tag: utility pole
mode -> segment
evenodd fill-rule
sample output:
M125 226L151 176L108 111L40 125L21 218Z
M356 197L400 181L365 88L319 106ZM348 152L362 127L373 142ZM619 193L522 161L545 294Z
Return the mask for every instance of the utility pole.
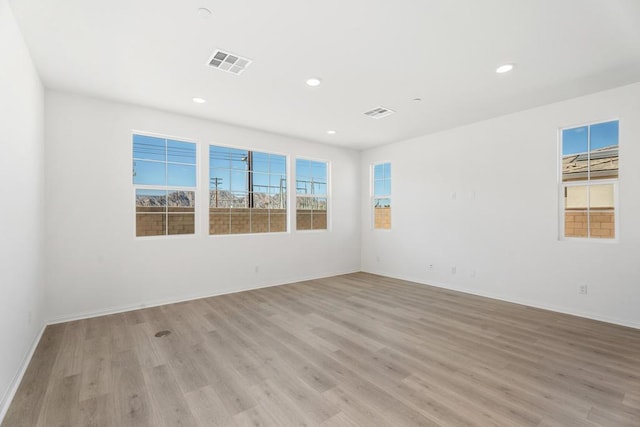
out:
M215 178L210 178L210 182L215 186L215 206L217 209L218 205L218 189L219 187L222 183L223 178L219 177L213 177Z

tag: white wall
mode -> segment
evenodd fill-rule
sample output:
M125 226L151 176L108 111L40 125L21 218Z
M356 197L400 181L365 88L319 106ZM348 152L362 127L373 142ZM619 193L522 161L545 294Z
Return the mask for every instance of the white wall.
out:
M362 269L367 271L416 281L638 327L640 321L640 83L530 110L366 151L361 158L361 183L364 195L369 185L368 168L373 161L392 161L392 231L371 230L369 200L362 196ZM620 238L618 243L558 241L558 187L557 182L558 128L587 122L620 118ZM578 295L577 288L582 283L588 284L588 295ZM434 271L426 271L431 263Z
M89 314L208 295L355 271L360 269L359 202L359 152L351 151L129 105L62 93L46 91L45 103L46 161L46 207L47 299L50 320L58 320ZM153 132L200 141L201 182L207 182L208 142L287 154L293 158L297 155L329 160L332 166L332 229L327 232L293 232L286 234L219 236L207 236L207 205L200 205L202 233L192 237L150 238L134 239L134 204L131 177L132 130Z
M43 89L21 34L6 0L0 0L0 138L2 150L0 157L0 198L1 202L0 217L0 335L2 339L0 346L0 422L3 417L28 355L43 326L43 196Z

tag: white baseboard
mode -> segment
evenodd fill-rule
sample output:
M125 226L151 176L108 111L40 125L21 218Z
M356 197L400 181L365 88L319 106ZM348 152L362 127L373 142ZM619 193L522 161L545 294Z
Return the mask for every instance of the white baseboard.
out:
M417 284L430 286L469 294L493 299L527 306L575 316L636 329L640 329L640 323L622 319L602 315L598 313L580 311L569 307L564 307L551 305L519 298L514 298L506 297L488 292L484 292L459 286L451 285L444 283L407 276L391 274L385 272L375 271L365 271L365 272L413 282Z
M147 308L183 302L241 292L259 289L290 284L304 281L320 279L330 277L358 272L359 270L349 270L347 271L308 276L302 276L278 282L266 282L254 286L238 289L224 289L211 292L166 298L162 299L148 300L131 304L118 306L54 317L47 322L49 325L90 318L120 313Z
M43 334L47 324L45 323L35 338L28 353L25 356L19 368L10 384L0 402L0 425L1 425L12 401L17 391L25 373L29 365Z

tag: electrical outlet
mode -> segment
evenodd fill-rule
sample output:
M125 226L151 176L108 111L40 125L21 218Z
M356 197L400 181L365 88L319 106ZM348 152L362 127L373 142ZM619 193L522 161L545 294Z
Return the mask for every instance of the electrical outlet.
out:
M456 266L452 266L451 271L452 274L456 274L457 273L457 269Z
M588 293L588 288L587 284L581 284L583 285L579 285L578 289L578 293L582 295L587 295Z

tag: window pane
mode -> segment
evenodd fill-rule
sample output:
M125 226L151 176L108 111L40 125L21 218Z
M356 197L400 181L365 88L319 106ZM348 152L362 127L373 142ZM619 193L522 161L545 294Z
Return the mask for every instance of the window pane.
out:
M269 211L265 210L256 209L252 209L250 213L251 223L251 233L264 233L269 231Z
M167 219L167 235L174 235L195 234L195 213L169 213Z
M298 179L307 180L311 177L311 161L303 159L296 159L296 176Z
M384 180L378 180L374 181L374 195L377 196L388 195L390 194L387 189L388 187L388 181Z
M244 208L248 207L248 198L247 193L233 192L230 198L230 203L231 207L236 208Z
M565 229L564 231L565 237L588 237L588 212L587 208L588 186L570 186L564 188L565 196Z
M378 198L374 199L374 206L377 208L383 208L390 207L391 201L389 198Z
M218 210L214 210L210 212L209 225L209 233L213 235L214 234L230 234L230 214L229 210L222 211Z
M247 172L241 171L232 171L230 174L230 191L248 191L247 182L248 176Z
M224 168L231 169L231 154L229 149L225 147L209 146L210 168Z
M196 144L194 143L181 142L179 141L167 140L167 161L170 162L186 163L196 165Z
M284 192L286 188L286 179L284 175L275 174L271 174L269 180L270 194L279 194Z
M312 223L311 225L312 229L317 230L327 229L327 212L325 211L313 211L312 214Z
M168 163L167 166L168 177L167 178L167 186L196 187L196 167L191 165L184 165Z
M274 174L286 175L286 157L279 155L271 155L270 162L270 172Z
M374 179L376 180L380 180L384 179L384 166L383 164L379 164L374 166Z
M266 209L270 207L270 202L268 194L263 192L254 192L253 195L253 207L257 209Z
M317 182L326 183L327 169L327 164L323 162L312 162L312 178L313 176L315 182Z
M384 174L384 178L386 179L390 179L391 177L391 164L389 163L385 163L383 164Z
M167 204L167 194L165 190L156 190L136 189L136 212L165 212Z
M576 128L563 130L562 135L562 167L563 181L582 180L588 179L588 126L584 126Z
M391 200L387 198L378 198L374 200L374 228L379 229L391 229Z
M327 194L327 187L325 183L317 184L319 183L314 183L313 190L313 194L324 195L322 194Z
M136 216L136 237L166 235L166 222L167 216L166 214L148 213L138 213Z
M327 209L327 198L317 197L319 198L314 198L313 209L315 211L326 211Z
M253 152L253 171L265 173L269 173L269 156L267 153Z
M170 212L187 211L193 212L195 205L195 192L191 191L170 191L167 195L167 203Z
M298 210L296 213L296 230L311 230L311 210Z
M133 135L133 158L136 159L166 161L165 139L141 135Z
M286 214L282 213L273 213L273 210L269 216L270 224L270 232L286 232Z
M210 175L209 188L215 190L215 189L222 190L230 191L231 187L230 186L230 171L226 169L220 169L216 168L210 170Z
M154 162L139 160L133 160L133 183L143 185L159 185L163 186L166 185L166 164L163 162Z
M229 153L231 165L231 169L242 170L248 170L248 151L244 150L234 149L229 149Z
M613 184L606 184L602 185L593 185L589 187L589 221L590 237L597 238L615 238L615 227L614 188Z
M268 192L269 184L269 176L268 174L260 173L253 173L253 191Z
M591 140L590 150L591 166L591 179L606 179L618 177L618 121L612 121L591 126L590 132Z
M136 236L153 236L166 234L166 206L167 202L166 191L162 190L136 190Z

